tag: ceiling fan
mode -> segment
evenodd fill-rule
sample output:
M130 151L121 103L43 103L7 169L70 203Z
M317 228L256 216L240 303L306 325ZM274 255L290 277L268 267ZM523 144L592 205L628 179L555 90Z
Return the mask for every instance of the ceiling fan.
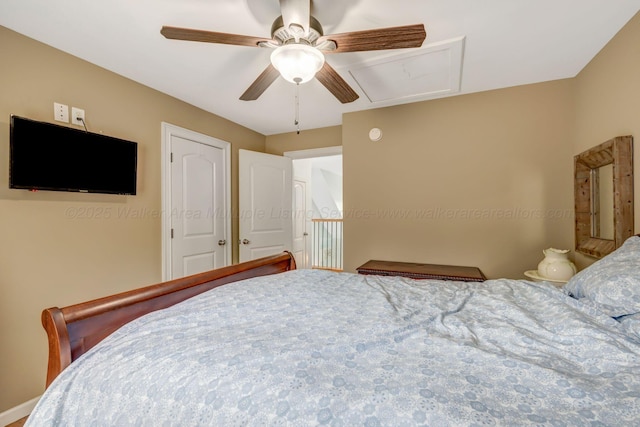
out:
M421 46L426 37L426 32L423 24L409 25L335 34L324 36L321 24L311 14L311 0L279 0L282 15L275 19L271 31L271 39L258 37L167 26L162 27L161 34L168 39L182 40L257 47L272 48L271 62L267 67L240 97L243 101L256 100L281 75L287 80L296 84L304 83L315 77L342 103L354 102L359 96L339 74L324 60L324 54L392 49L413 48Z

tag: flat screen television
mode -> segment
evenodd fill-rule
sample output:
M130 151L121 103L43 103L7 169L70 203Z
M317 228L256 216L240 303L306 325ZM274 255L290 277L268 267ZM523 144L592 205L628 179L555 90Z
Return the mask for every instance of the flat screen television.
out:
M121 139L12 115L10 122L10 146L9 187L15 189L62 191L132 195L136 195L137 177L137 143Z

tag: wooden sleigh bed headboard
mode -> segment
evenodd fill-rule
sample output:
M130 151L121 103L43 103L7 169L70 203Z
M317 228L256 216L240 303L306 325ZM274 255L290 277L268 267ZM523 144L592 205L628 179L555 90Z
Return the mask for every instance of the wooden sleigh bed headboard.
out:
M162 309L219 286L244 279L278 273L295 269L295 261L291 253L285 252L278 255L271 256L149 286L62 308L54 307L42 311L42 323L47 334L49 346L48 368L46 384L47 388L55 377L72 362L103 339L125 324L145 314Z

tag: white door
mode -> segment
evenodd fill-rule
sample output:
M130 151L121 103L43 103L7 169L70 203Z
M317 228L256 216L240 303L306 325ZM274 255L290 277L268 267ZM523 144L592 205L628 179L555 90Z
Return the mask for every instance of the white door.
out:
M294 214L293 219L292 251L294 255L296 263L298 269L304 269L309 268L310 238L309 233L308 220L311 216L307 206L307 181L302 178L294 178L293 185L293 210Z
M282 252L292 250L292 162L290 158L245 150L239 150L239 260L242 262Z
M166 134L169 152L167 178L171 187L167 202L169 215L164 215L168 219L169 235L169 257L167 280L182 277L225 266L230 263L229 238L230 226L227 211L228 201L226 143L212 145L202 142L202 138L211 138L195 133L184 133L189 131L174 128Z

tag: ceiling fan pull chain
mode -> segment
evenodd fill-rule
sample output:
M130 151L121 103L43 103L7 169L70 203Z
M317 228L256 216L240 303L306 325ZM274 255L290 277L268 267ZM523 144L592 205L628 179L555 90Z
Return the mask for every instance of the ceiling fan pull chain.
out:
M294 123L296 127L297 133L298 134L300 134L299 119L299 90L300 84L296 82L295 89L295 94L294 98L295 108L295 116Z

